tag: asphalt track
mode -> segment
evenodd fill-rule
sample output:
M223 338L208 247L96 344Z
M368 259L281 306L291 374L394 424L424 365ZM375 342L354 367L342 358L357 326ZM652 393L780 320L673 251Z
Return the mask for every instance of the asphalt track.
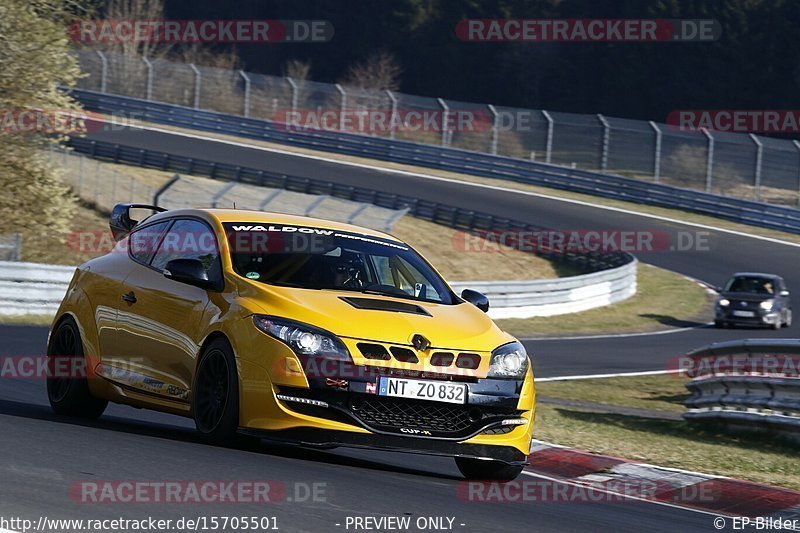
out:
M508 502L471 501L464 496L464 483L451 459L355 450L320 451L263 444L223 448L198 443L190 420L112 404L98 422L81 422L52 415L41 379L4 379L0 387L0 432L4 458L0 463L0 517L21 517L37 521L42 515L52 519L142 519L148 517L177 520L183 517L244 516L275 517L281 531L356 531L346 527L348 517L382 516L449 517L454 519L452 531L476 532L507 531L579 532L592 531L712 531L711 515L639 501L583 502L578 503L522 501L512 494ZM282 485L291 501L282 499L271 504L83 503L75 487L84 482L129 481L222 481L245 480L272 481ZM13 327L0 330L3 340L0 355L40 355L44 328ZM535 476L522 475L519 481L547 484L553 492L557 487ZM316 487L317 498L308 499L307 487Z
M507 502L493 503L466 501L457 495L461 478L450 459L360 451L319 451L263 445L219 448L198 443L186 419L113 405L96 423L80 423L53 415L47 406L42 380L4 379L0 385L0 432L4 455L0 465L0 517L53 518L128 518L238 515L275 516L282 531L355 531L345 527L348 516L453 516L453 531L711 531L713 516L644 502L604 503ZM341 165L164 134L120 131L94 133L95 137L128 145L407 194L412 194L556 229L649 230L664 232L676 243L680 232L695 232L696 228L575 204L563 203L509 191L482 188ZM757 336L797 336L797 324L790 331L694 329L662 335L563 340L527 340L539 376L665 369L670 357L712 341ZM239 479L285 481L291 497L295 482L322 484L324 496L313 501L285 501L271 505L85 504L71 499L69 489L82 480L234 480ZM800 287L798 248L710 230L707 249L681 252L670 250L638 255L641 260L717 285L735 270L763 270L782 274L792 288ZM0 326L0 355L36 355L44 352L46 327ZM662 320L670 325L670 310L664 309ZM537 477L525 475L520 479L537 481Z

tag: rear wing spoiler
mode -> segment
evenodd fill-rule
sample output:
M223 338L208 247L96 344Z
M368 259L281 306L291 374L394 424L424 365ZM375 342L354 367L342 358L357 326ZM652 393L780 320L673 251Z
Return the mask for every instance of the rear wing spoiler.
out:
M155 213L168 211L167 209L159 206L146 204L128 203L122 203L114 206L109 220L109 224L114 240L117 242L125 238L140 221L130 218L130 209L148 209Z

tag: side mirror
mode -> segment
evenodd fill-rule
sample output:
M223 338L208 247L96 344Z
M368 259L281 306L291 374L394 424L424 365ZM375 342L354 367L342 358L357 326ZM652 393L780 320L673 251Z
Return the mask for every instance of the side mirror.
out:
M175 259L168 262L163 272L165 277L172 280L205 289L215 289L217 284L212 280L209 279L208 273L205 269L201 261L194 259Z
M790 294L791 293L787 290L782 290L781 292L780 290L779 296L784 297L788 297Z
M477 291L469 289L464 289L461 294L461 298L470 303L474 305L479 309L484 312L488 312L489 306L489 301L488 297L481 293Z

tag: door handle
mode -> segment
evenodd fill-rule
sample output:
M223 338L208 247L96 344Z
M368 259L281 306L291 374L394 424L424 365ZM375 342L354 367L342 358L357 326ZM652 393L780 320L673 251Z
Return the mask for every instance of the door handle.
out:
M125 302L132 304L137 302L137 299L133 291L123 295L122 298Z

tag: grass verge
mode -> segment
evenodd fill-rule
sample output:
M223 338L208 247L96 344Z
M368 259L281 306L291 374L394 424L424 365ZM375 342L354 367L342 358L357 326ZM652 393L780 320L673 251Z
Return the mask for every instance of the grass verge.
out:
M683 421L665 420L572 407L561 407L540 403L537 407L537 417L534 435L537 439L598 453L622 457L632 460L726 476L800 490L800 471L797 467L797 446L770 436L746 433L727 433L721 427L700 425ZM682 403L686 396L685 379L674 376L647 376L537 383L537 396L567 400L600 402L610 406L635 407L668 413L683 412Z
M552 336L556 335L655 331L673 327L682 327L709 322L713 299L706 289L684 276L649 265L640 263L638 273L638 285L637 294L628 300L612 305L576 313L551 317L537 317L525 319L506 319L497 321L502 328L517 336Z

